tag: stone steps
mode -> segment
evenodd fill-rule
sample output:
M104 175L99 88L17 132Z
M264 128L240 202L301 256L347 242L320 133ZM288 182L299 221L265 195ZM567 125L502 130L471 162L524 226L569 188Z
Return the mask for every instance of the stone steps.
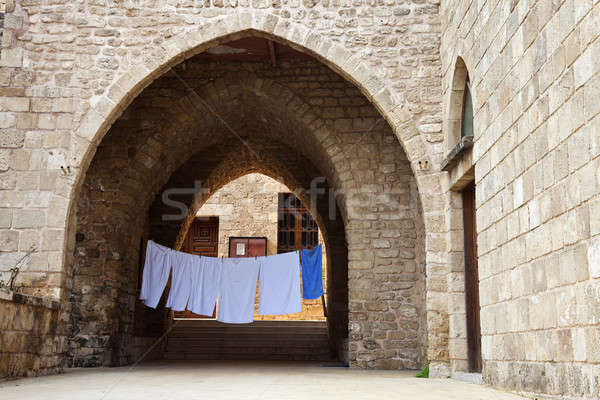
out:
M331 352L328 337L327 322L317 321L256 321L252 324L234 325L220 323L214 320L176 320L174 326L168 336L165 358L175 360L301 360L327 361L331 359Z

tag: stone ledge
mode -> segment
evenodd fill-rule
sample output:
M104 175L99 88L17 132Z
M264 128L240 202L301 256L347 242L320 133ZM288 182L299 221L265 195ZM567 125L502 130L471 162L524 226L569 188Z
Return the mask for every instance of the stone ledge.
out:
M0 289L0 300L37 307L42 307L47 308L53 310L58 310L60 307L60 302L50 299L27 295L4 289Z
M444 159L441 163L441 171L449 171L459 160L462 153L473 146L473 136L463 136L457 144L449 153Z

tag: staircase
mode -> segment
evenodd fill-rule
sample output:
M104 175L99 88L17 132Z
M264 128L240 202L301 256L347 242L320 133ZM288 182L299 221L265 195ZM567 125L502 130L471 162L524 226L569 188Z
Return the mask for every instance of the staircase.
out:
M326 361L331 359L327 326L326 322L316 321L256 321L251 324L238 325L226 324L213 320L174 320L175 325L168 337L165 358L173 360L297 360Z

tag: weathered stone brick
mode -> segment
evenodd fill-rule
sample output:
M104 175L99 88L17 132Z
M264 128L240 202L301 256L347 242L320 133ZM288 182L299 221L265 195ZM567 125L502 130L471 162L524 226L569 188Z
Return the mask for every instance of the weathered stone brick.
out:
M24 171L29 170L30 166L30 161L31 155L30 151L24 150L13 150L12 153L11 168L15 170L19 170Z
M0 111L29 111L29 98L25 97L0 97Z
M590 241L589 246L587 252L587 259L589 270L590 277L595 278L600 277L600 237L596 237Z
M14 230L0 230L0 245L4 251L14 251L18 249L19 241L19 232Z
M34 113L18 113L17 116L16 123L16 127L20 129L28 129L35 128L37 125L37 117L38 115Z
M0 56L0 67L21 67L23 63L23 48L4 48Z
M13 218L12 227L16 229L27 228L39 228L44 226L45 222L45 215L43 211L33 210L18 210L14 212Z

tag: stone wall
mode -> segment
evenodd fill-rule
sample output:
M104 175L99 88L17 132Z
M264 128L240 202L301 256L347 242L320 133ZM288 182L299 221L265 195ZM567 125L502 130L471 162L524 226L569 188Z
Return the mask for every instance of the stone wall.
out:
M475 145L467 164L475 166L474 175L477 186L477 219L484 379L486 383L512 390L550 398L598 398L600 394L600 272L600 62L600 3L596 1L476 1L442 1L443 24L441 53L444 76L445 104L448 111L453 105L452 90L460 89L452 83L457 56L462 58L470 76L475 112ZM459 289L451 305L457 312L449 334L457 341L450 347L454 370L464 369L464 319L459 319L462 299ZM460 258L454 258L455 286L460 289ZM454 203L454 210L460 213L460 201ZM451 176L450 187L461 176Z
M218 257L228 257L229 238L237 236L254 236L267 238L267 255L277 254L278 227L278 194L291 192L290 188L267 176L255 173L241 177L225 185L210 197L197 212L196 216L219 216L219 230ZM258 316L258 295L257 293L254 320L325 320L321 299L311 300L302 300L302 312L294 314L279 316ZM323 254L323 269L324 287L327 287L327 268L326 264L327 256L324 249ZM323 244L321 232L319 230L319 243Z
M312 81L251 70L251 88L244 81L238 84L257 106L248 105L249 115L260 115L278 127L277 133L306 158L334 190L363 189L351 197L339 196L340 214L328 227L340 279L329 279L330 285L339 285L336 315L348 315L335 324L350 330L350 360L353 367L414 367L422 363L425 344L433 375L444 375L448 359L446 204L437 164L442 158L439 58L440 23L437 0L405 0L383 4L364 1L241 1L165 2L150 0L126 2L47 4L34 0L8 1L0 68L1 105L0 110L0 240L9 244L0 256L3 265L14 265L33 237L39 242L39 265L20 277L28 293L80 304L73 321L82 321L85 332L96 332L97 337L88 339L112 349L101 360L114 365L130 361L127 350L132 331L140 237L148 233L146 211L169 176L193 151L192 137L209 146L224 135L223 128L193 108L200 102L179 86L174 92L176 99L163 122L156 119L133 126L126 125L140 116L131 113L130 103L164 72L212 46L240 36L260 36L292 45L316 57L310 73L320 68L332 75ZM214 77L202 77L198 84L226 114L235 115L238 109L218 100L220 91L206 82ZM142 107L152 115L162 111L159 99ZM192 122L214 135L196 137ZM252 160L254 170L235 170L239 174L259 171L258 160ZM235 99L239 92L225 92L227 101ZM123 229L131 233L127 238L114 233ZM94 301L112 307L94 309ZM188 135L175 136L177 127ZM76 247L76 233L84 233ZM265 100L264 91L277 101ZM376 200L365 206L364 197ZM229 87L226 78L219 85Z
M66 314L60 311L60 304L56 301L28 296L0 289L0 378L43 375L57 373L62 370L67 343L67 336L59 317Z

